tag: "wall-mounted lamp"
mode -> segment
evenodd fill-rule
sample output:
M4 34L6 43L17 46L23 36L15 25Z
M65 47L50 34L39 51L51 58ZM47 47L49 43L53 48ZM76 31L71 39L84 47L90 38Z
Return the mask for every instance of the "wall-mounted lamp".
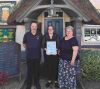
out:
M54 6L54 0L51 0L51 4L49 9L48 7L48 17L53 17L58 16L56 13L57 10L56 9Z

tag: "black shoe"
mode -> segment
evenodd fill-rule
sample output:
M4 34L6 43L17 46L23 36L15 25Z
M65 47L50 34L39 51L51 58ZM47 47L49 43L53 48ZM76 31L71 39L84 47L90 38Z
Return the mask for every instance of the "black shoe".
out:
M57 88L59 88L58 83L56 82L54 87Z
M52 83L53 82L48 82L45 84L46 88L50 87L50 86Z

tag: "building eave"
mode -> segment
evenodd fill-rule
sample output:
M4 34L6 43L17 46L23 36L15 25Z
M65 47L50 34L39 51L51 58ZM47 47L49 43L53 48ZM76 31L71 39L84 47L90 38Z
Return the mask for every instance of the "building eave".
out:
M95 23L100 24L100 17L97 12L95 8L91 3L89 0L87 0L85 3L85 0L80 1L81 0L70 0L74 3L75 3L78 8L85 14L89 17L91 18L91 21L92 19ZM84 3L81 2L83 1Z
M70 5L72 2L74 6L78 8L78 9L82 15L82 16L80 14L80 18L81 17L86 17L87 21L92 20L96 23L99 24L100 24L100 16L98 15L96 10L90 2L89 3L89 0L87 4L85 1L86 5L81 2L83 1L77 0L71 0L67 2L70 2ZM37 5L43 0L24 0L24 3L23 3L9 16L8 20L8 24L10 24L14 22L19 21L19 20L22 21L22 20L19 19L23 17L24 19L24 17L29 11L30 9L31 11L32 6L36 7L36 5ZM64 2L66 2L66 0L61 0ZM86 18L82 18L84 19Z

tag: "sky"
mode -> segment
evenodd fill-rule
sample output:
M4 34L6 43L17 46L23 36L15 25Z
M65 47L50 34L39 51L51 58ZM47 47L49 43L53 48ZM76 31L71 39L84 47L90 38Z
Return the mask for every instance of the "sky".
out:
M100 0L90 0L91 3L98 9L100 9ZM0 0L1 1L21 1L19 0Z
M100 0L90 0L91 3L98 9L100 9Z

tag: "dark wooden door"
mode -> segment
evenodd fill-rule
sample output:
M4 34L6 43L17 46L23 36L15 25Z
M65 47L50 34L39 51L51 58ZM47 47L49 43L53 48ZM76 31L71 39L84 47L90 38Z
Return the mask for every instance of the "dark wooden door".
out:
M50 25L54 26L55 34L56 32L61 39L63 36L63 19L45 19L44 24L44 33L47 33L48 26Z

